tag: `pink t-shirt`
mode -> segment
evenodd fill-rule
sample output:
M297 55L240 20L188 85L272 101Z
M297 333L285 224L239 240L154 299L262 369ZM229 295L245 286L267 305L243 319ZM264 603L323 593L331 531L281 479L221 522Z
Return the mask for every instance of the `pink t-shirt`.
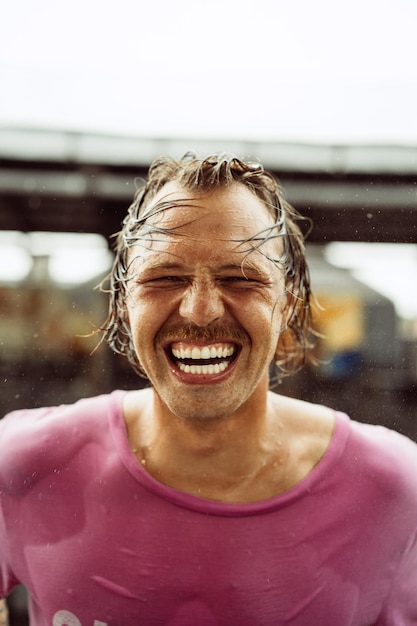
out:
M122 391L106 396L82 400L74 405L14 412L0 422L0 598L21 582L28 588L32 626L281 626L406 626L417 625L417 446L406 438L385 428L355 423L337 412L334 436L322 460L307 477L291 490L269 500L247 504L218 503L192 496L160 484L137 462L129 447L122 414Z

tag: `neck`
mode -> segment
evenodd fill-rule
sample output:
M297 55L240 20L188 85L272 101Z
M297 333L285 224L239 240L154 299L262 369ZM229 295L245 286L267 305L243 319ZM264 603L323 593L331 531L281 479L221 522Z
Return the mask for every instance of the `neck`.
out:
M237 501L248 499L244 494L256 483L259 490L259 481L272 459L284 458L285 452L278 436L271 437L272 430L279 428L279 421L272 420L267 391L263 389L235 413L227 418L207 421L180 418L173 415L155 392L150 390L154 401L146 403L147 409L139 411L140 417L129 428L132 446L136 451L137 457L148 472L161 482L186 492L212 499Z

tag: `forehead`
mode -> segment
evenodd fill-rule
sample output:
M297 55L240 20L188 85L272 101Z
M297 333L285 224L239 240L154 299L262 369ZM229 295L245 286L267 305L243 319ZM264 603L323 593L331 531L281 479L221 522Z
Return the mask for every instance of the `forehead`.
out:
M204 239L208 237L218 237L222 239L233 240L250 238L264 228L271 227L274 223L274 218L260 199L243 184L237 183L210 191L191 191L183 189L178 183L170 182L163 187L156 195L145 210L145 215L150 214L148 222L173 231L199 239Z
M144 210L142 217L145 221L136 233L129 248L128 255L132 268L136 271L169 266L173 264L190 267L206 267L213 271L217 268L228 266L250 266L266 273L275 271L282 254L282 232L273 215L259 198L242 184L238 183L212 191L196 193L184 189L177 184L170 183L164 186Z

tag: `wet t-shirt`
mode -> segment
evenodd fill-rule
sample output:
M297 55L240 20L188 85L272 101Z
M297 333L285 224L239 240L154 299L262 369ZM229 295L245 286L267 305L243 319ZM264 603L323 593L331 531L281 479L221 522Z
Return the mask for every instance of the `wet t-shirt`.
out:
M21 582L28 589L32 626L283 626L409 626L417 624L417 446L401 435L381 427L359 424L337 412L334 434L325 455L308 476L288 491L269 500L246 504L221 503L199 498L163 485L148 474L129 448L122 410L124 392L117 391L112 394L83 400L71 406L17 411L0 421L0 598Z

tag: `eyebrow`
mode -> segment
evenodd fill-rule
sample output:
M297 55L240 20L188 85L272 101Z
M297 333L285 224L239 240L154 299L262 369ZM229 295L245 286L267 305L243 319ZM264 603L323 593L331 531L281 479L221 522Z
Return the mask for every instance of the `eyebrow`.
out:
M240 263L229 263L217 266L213 268L214 273L237 272L244 276L248 273L256 273L257 276L266 280L270 278L269 273L262 267L245 259ZM144 272L170 271L174 272L178 271L183 272L190 272L193 268L184 263L178 263L173 261L161 262L154 262L150 261L140 267L139 271Z
M259 278L266 281L270 280L271 276L265 268L259 265L251 262L246 256L241 263L223 265L218 271L239 271L245 278L249 274L255 274Z
M173 262L145 262L141 267L144 271L165 270L184 270L185 266L184 264Z

